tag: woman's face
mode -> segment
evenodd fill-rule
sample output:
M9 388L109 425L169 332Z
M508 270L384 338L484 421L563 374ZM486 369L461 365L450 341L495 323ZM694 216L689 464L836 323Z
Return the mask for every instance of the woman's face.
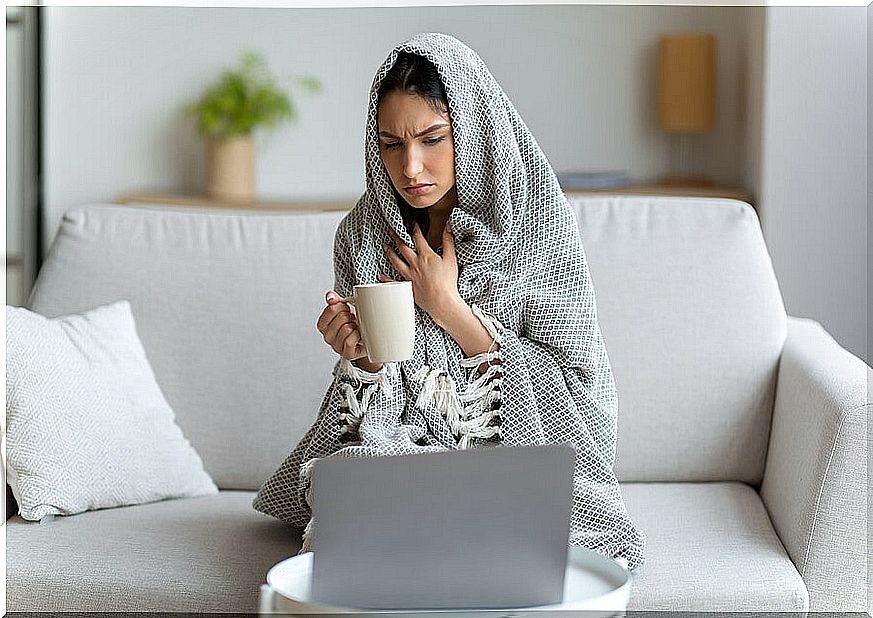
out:
M411 207L418 208L427 208L435 206L434 210L448 212L458 203L455 185L454 148L451 126L448 114L438 114L422 96L394 91L385 96L379 105L377 117L381 158L395 188ZM416 185L426 185L421 190L410 189Z

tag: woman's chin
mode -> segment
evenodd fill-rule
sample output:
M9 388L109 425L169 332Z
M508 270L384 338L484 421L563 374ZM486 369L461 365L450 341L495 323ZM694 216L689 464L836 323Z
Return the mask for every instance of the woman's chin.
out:
M426 209L432 206L440 200L427 196L416 197L404 194L403 198L410 207L417 209Z
M434 191L432 187L430 192L419 196L411 195L407 192L403 190L396 191L411 208L422 210L427 209L441 202L446 196L447 192Z

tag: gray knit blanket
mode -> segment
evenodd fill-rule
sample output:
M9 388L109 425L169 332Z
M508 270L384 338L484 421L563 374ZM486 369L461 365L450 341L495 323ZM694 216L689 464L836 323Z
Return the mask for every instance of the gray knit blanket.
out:
M403 223L391 182L380 156L377 132L377 94L381 81L402 50L424 56L436 65L448 96L454 143L458 203L450 217L459 268L458 290L500 348L466 359L459 345L416 306L416 346L411 360L387 364L372 374L340 358L313 425L255 496L253 508L304 529L304 552L310 548L316 527L312 518L310 472L319 458L398 455L471 448L572 443L576 451L569 544L590 548L635 569L644 562L645 536L629 519L614 471L618 401L612 370L598 323L595 296L576 219L545 156L515 108L478 55L459 40L441 33L422 33L396 46L377 71L370 92L365 141L366 192L338 225L334 242L335 291L347 297L356 283L375 283L379 272L398 275L382 249L383 242L390 244L389 227L411 248L415 245ZM487 360L491 366L481 375L477 367Z

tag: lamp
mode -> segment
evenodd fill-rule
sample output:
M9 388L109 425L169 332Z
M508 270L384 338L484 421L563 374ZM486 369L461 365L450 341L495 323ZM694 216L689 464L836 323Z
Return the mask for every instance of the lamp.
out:
M669 133L678 135L679 161L679 170L663 177L662 184L685 186L711 186L713 181L693 174L693 135L710 131L715 127L716 61L715 36L706 34L673 34L661 36L659 44L658 73L658 123L660 128Z

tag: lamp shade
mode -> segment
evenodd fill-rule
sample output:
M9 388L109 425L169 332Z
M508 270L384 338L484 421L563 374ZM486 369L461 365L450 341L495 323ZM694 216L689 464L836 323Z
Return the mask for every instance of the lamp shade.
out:
M713 129L715 124L716 74L716 59L715 36L706 34L676 34L661 36L659 44L658 75L658 125L665 131L679 133L701 133Z

